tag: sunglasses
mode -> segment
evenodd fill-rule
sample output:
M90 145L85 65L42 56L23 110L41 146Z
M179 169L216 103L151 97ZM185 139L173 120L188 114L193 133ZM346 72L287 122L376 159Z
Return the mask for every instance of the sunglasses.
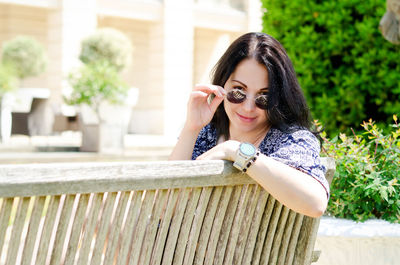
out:
M239 104L245 101L247 96L245 92L239 89L234 89L229 92L228 92L226 97L228 101L235 104ZM266 110L268 107L268 96L264 94L262 94L255 97L255 104L258 108Z

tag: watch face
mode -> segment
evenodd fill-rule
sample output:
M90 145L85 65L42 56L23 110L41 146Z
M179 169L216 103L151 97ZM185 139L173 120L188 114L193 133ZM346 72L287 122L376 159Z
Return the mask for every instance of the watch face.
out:
M252 144L246 143L242 143L240 146L240 151L247 156L251 156L255 154L256 150L254 146Z

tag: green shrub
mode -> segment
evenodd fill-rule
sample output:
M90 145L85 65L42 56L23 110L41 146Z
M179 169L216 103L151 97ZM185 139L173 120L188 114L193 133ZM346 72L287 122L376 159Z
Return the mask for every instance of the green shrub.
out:
M322 1L286 0L262 0L263 5L267 10L264 16L263 31L275 37L283 44L292 60L301 85L304 91L314 117L323 122L329 135L335 135L339 132L350 132L348 128L357 128L362 121L371 118L381 125L390 123L392 113L400 113L400 45L395 45L385 40L379 31L379 22L386 9L386 0L362 1L358 0Z
M336 173L331 185L331 195L327 211L329 215L361 221L371 218L378 218L393 222L400 223L400 184L399 180L400 172L400 126L397 120L397 116L393 115L394 123L389 134L383 134L381 129L371 120L362 124L364 131L362 134L355 134L350 137L343 134L330 140L326 139L326 134L322 135L324 142L324 150L327 155L335 158L336 162Z
M4 44L3 49L2 56L2 60L4 64L13 65L16 71L16 75L20 78L23 79L27 77L34 76L38 75L42 73L46 70L47 63L47 59L44 48L39 42L34 39L30 37L23 36L19 36L14 39L9 41Z
M115 104L123 102L129 88L121 78L117 70L106 61L99 61L95 63L84 65L75 72L73 72L69 75L68 80L73 89L71 95L64 100L69 104L74 105L88 104L99 116L99 107L104 102Z
M5 93L11 91L17 88L18 86L18 80L15 74L15 70L11 66L0 63L0 99L4 94Z
M123 70L131 62L132 46L130 40L121 32L115 29L109 28L104 28L98 30L93 34L82 41L81 47L81 51L79 59L84 63L87 64L93 63L99 61L107 61L119 71Z

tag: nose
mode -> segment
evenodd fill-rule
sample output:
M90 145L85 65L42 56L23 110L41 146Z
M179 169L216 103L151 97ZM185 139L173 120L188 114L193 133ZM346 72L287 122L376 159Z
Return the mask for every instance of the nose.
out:
M255 101L253 98L246 98L246 99L242 104L243 107L245 111L250 112L254 110L256 108Z

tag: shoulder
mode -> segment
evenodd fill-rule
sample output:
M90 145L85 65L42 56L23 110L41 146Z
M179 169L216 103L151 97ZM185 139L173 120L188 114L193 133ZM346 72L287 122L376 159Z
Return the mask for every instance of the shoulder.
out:
M194 147L192 155L192 159L194 160L199 156L202 154L215 146L217 142L217 132L214 126L210 124L209 124L204 127L203 127L198 136Z
M283 131L277 128L272 127L266 136L260 147L264 153L268 155L277 151L280 149L291 149L297 147L303 147L307 149L311 148L319 153L320 144L319 141L315 135L307 129L302 127L297 126L289 127L287 131Z

